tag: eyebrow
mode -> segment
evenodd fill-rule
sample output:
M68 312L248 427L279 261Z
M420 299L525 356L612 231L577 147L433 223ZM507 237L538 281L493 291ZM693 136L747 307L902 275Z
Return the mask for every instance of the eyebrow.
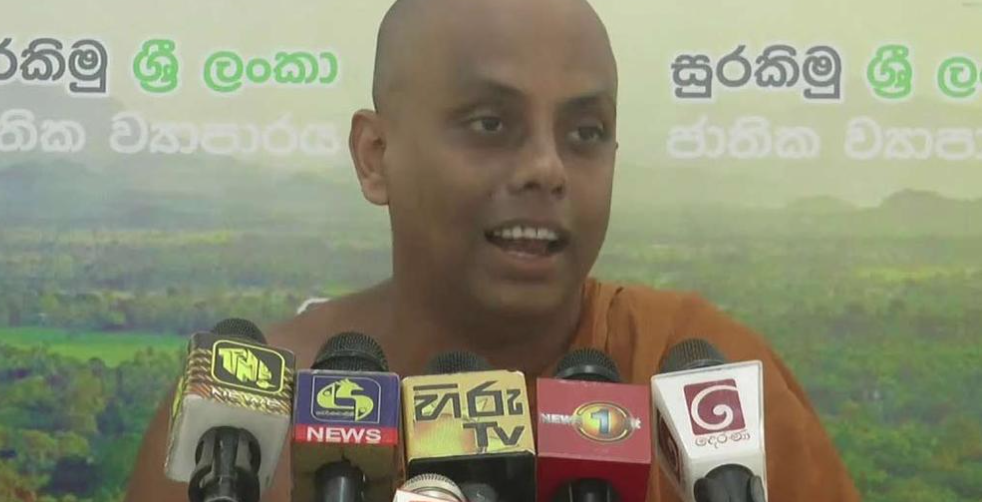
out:
M513 86L488 77L470 74L457 79L457 87L470 95L486 95L508 101L526 101L526 95L523 91ZM616 101L611 90L607 88L600 87L567 99L559 107L568 110L577 110L605 104L615 108Z
M612 109L616 109L616 101L611 91L605 89L601 89L584 94L570 99L563 103L562 107L565 109L572 109L574 110L588 108L599 105L609 105Z
M525 94L519 89L496 80L475 75L466 75L455 80L456 87L465 94L471 96L475 95L490 96L507 100L525 100Z

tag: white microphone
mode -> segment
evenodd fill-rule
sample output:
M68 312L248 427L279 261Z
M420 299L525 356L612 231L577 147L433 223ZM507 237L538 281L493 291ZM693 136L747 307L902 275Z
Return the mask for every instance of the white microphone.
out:
M240 319L225 319L208 332L194 334L189 341L187 361L175 398L170 419L167 453L164 466L165 475L172 480L188 483L188 499L192 502L220 501L257 502L271 483L290 424L295 360L291 351L268 346L262 332L251 322Z
M767 502L762 362L758 361L730 363L709 343L700 339L689 339L678 344L669 351L658 374L651 378L652 400L657 414L655 431L657 454L661 467L684 502Z
M406 481L397 491L392 502L467 502L466 498L456 483L449 478L438 474L421 474Z

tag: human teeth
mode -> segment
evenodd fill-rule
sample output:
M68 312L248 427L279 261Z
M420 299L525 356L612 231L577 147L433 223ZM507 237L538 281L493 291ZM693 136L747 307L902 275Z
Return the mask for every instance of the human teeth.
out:
M547 228L541 228L517 226L509 228L494 230L492 236L503 239L528 239L552 241L558 240L558 236L555 231Z

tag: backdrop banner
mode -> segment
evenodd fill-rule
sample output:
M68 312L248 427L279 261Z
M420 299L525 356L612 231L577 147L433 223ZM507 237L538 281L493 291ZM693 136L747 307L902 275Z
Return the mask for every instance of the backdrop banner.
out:
M233 315L266 324L287 319L304 306L354 291L386 278L391 270L388 213L362 199L347 150L350 115L370 106L376 31L391 0L246 2L229 0L6 2L0 12L0 501L120 502L144 430L160 400L176 381L186 336ZM610 33L619 69L618 156L611 227L594 275L604 279L698 292L767 338L805 386L866 500L871 502L982 501L982 224L982 1L758 0L753 2L592 0Z

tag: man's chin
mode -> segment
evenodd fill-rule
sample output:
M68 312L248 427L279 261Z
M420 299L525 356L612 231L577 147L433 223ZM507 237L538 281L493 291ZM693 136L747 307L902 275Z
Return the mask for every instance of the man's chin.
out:
M571 289L577 287L567 285L560 281L527 282L494 281L490 284L486 282L477 286L475 297L488 313L508 321L527 319L531 321L542 319L554 315L561 315L568 306L568 302L574 293Z

